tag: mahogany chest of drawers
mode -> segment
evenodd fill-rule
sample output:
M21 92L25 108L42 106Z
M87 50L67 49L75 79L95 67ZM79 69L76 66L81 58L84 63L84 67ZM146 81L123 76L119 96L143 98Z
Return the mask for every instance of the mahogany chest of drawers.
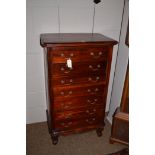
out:
M63 33L61 34L40 34L40 44L44 49L45 71L47 102L47 120L50 134L53 141L53 144L57 144L59 135L66 135L72 133L77 133L94 129L96 129L98 137L102 135L102 131L104 127L104 119L108 86L111 65L113 46L118 42L100 34L79 33L75 34Z

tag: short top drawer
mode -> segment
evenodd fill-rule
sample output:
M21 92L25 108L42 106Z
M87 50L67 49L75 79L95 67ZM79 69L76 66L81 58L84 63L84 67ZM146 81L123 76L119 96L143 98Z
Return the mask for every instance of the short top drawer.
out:
M108 46L104 46L106 47L55 47L52 49L48 51L48 59L53 63L65 63L69 58L74 62L81 62L89 60L94 61L98 61L102 60L107 59L109 50Z

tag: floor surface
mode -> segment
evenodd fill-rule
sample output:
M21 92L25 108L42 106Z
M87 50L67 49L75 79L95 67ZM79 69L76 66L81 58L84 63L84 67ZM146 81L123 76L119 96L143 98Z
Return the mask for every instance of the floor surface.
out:
M52 142L51 138L48 132L47 123L45 122L41 122L43 123L30 124L26 126L26 140L27 146L26 151L27 149L27 155L106 155L110 153L118 151L124 148L126 148L126 146L120 144L114 143L116 144L111 144L110 145L109 140L111 130L111 126L107 121L104 129L102 137L97 137L96 131L92 131L84 133L68 135L69 136L61 136L59 137L59 141L57 145L53 145Z

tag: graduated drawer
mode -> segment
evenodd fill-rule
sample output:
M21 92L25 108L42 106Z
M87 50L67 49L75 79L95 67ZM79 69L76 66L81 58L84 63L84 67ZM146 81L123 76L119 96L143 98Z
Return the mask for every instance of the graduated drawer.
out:
M84 108L91 107L93 108L97 106L102 106L104 107L106 103L105 100L104 96L96 96L90 95L92 96L84 96L76 98L76 97L65 98L62 100L58 98L54 99L54 111L57 112L65 111L70 110L76 110L82 108L82 109Z
M93 61L97 61L107 59L108 55L109 47L107 46L103 46L105 47L55 47L50 51L49 52L48 56L50 57L47 59L53 63L66 63L66 61L68 58L72 59L73 62L80 62L89 60Z
M95 126L93 127L95 128L103 124L104 116L103 117L93 116L92 117L88 117L80 119L74 120L66 120L68 119L62 120L56 120L54 121L55 125L55 129L59 131L74 130L74 129L83 128L87 128Z
M95 84L103 82L105 85L106 83L106 77L102 74L98 74L92 75L94 74L90 74L86 75L82 75L78 76L79 75L66 76L54 77L51 79L48 80L52 80L52 83L54 87L59 86L67 86L81 84L86 84L84 83L91 84Z
M96 85L88 85L90 86L86 85L84 87L84 83L83 85L75 86L68 86L66 87L67 86L59 87L53 87L53 94L55 98L61 98L61 99L69 97L75 97L89 95L104 95L105 93L105 86L102 82L102 84Z
M92 106L90 107L88 106L84 108L80 107L82 108L66 111L62 111L60 112L54 111L54 116L55 120L70 120L83 119L89 117L103 117L104 115L104 105L99 105L92 107Z
M94 73L99 73L103 75L104 76L106 76L107 68L107 60L103 61L97 62L87 61L89 62L78 62L72 63L72 69L68 68L66 64L67 63L59 63L55 64L49 63L49 76L69 76L82 74L83 75L87 75L89 73L96 74Z

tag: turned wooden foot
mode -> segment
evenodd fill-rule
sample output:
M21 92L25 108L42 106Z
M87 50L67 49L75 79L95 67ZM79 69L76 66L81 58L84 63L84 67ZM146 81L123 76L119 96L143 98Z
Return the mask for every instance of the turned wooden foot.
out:
M98 137L101 137L102 135L103 128L98 128L96 131Z
M56 134L51 134L51 137L53 145L56 145L58 142L58 135Z

